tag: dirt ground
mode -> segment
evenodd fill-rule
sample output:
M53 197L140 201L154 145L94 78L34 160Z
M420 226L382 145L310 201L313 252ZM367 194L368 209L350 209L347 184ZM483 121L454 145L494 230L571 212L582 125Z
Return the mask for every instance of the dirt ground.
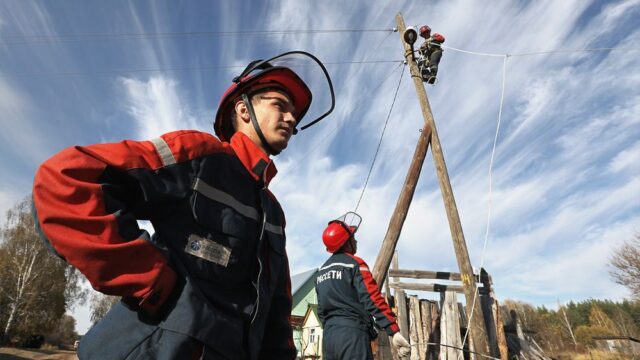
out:
M75 351L57 350L26 349L0 347L0 360L25 360L29 359L42 360L78 360Z

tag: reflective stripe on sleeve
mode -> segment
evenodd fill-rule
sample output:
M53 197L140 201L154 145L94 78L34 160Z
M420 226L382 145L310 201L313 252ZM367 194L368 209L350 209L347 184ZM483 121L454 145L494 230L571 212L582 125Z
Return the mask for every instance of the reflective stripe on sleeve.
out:
M349 268L353 268L354 266L354 264L342 263L334 263L329 265L328 265L319 269L320 271L336 266L340 266Z
M171 165L177 163L167 143L161 138L155 138L150 140L156 149L161 159L163 165L166 166Z
M284 233L282 227L277 225L271 224L273 223L266 222L265 226L265 230L278 235L284 235Z

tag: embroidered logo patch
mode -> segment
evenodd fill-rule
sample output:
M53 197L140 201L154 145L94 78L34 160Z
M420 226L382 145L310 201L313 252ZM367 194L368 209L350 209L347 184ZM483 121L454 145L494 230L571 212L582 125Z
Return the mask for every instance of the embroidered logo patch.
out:
M231 249L215 242L215 241L191 234L188 239L186 246L184 250L187 253L219 265L226 267L229 261L231 253Z

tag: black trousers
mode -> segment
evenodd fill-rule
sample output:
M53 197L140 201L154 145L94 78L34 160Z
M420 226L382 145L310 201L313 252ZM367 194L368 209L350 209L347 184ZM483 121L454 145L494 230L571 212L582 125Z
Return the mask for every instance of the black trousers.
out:
M369 333L361 329L340 325L328 325L323 331L323 360L373 360Z

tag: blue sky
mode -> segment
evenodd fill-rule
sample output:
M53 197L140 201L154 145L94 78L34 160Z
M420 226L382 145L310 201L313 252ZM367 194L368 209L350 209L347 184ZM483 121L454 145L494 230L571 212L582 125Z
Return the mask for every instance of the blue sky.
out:
M437 86L427 88L472 262L477 268L482 263L493 276L497 296L548 306L560 301L606 298L618 300L629 294L609 279L607 262L613 248L640 231L640 21L640 1L503 1L489 6L477 1L328 1L70 1L58 2L5 0L0 3L0 212L29 193L34 172L40 162L67 146L130 139L147 140L170 130L192 128L209 132L219 97L247 62L291 50L308 50L325 62L334 81L337 98L336 109L328 119L296 136L286 151L275 159L280 172L270 186L282 203L287 216L288 251L293 273L319 266L327 257L319 238L327 221L355 208L401 74L402 49L398 33L391 33L398 10L404 14L407 25L427 24L447 37L445 46L482 53L517 54L552 50L617 47L636 51L572 52L508 57L506 65L506 86L501 125L494 160L491 197L489 191L489 162L498 119L504 57L475 55L445 48ZM359 254L373 266L403 181L423 122L412 82L406 70L375 166L358 212L364 217L359 234ZM457 271L450 233L432 160L429 152L398 247L401 268L447 271ZM81 334L88 328L88 309L75 310ZM383 30L363 32L308 32L340 29ZM491 202L491 224L484 253L483 248ZM241 32L245 34L217 34L213 32Z

